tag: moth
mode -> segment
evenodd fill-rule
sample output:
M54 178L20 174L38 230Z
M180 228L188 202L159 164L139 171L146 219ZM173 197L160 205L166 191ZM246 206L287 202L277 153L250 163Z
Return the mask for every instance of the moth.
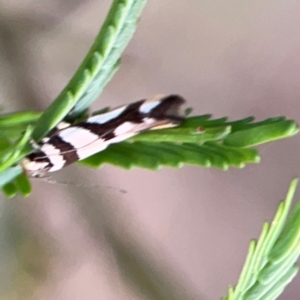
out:
M158 96L148 99L141 100L130 104L121 106L104 113L93 116L82 122L76 124L72 124L64 122L59 123L48 135L35 145L36 150L24 158L21 163L24 171L31 177L44 177L49 172L57 171L77 161L84 159L105 149L112 144L121 142L144 131L177 126L181 124L184 119L180 114L180 108L186 102L180 95L169 95L167 96Z

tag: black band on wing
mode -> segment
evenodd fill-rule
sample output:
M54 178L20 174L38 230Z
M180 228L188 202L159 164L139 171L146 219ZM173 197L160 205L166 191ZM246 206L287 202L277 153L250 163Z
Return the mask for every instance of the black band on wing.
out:
M46 165L45 170L49 170L53 165L47 156L43 151L38 151L30 154L25 158L27 158L31 161L35 161L39 163L47 163L47 167Z
M112 119L102 124L97 123L85 122L81 122L75 125L77 126L86 129L102 138L102 139L107 140L111 139L115 137L114 130L119 126L126 122L130 122L132 123L139 124L143 123L145 117L153 118L159 121L163 120L168 119L174 123L179 124L185 119L179 116L179 109L181 105L185 103L185 100L181 97L177 95L171 95L162 99L160 103L153 109L148 113L140 112L140 107L144 104L146 100L141 100L133 103L127 106L125 110L119 115Z
M114 118L102 124L97 123L85 122L81 122L75 125L77 126L86 129L93 133L97 135L104 140L108 140L115 137L114 130L125 122L130 122L138 124L143 123L143 119L146 115L139 112L139 107L145 102L142 100L137 102L130 104L121 114Z
M60 154L58 155L61 155L65 161L65 166L75 162L79 160L79 156L77 154L76 150L73 145L65 141L58 135L52 137L51 138L48 143L51 143L54 147L60 151Z
M162 102L156 107L151 110L148 115L152 118L159 120L162 120L168 118L172 120L173 121L180 123L184 120L184 118L179 116L179 112L180 106L184 104L185 100L181 97L177 95L171 95L162 99Z

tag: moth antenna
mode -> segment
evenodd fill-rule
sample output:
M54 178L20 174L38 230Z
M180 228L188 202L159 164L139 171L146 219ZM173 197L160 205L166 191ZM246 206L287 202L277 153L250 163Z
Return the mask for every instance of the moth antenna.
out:
M126 190L107 185L103 186L99 184L84 184L71 181L66 181L56 180L52 178L53 177L46 175L48 176L36 178L43 181L47 183L54 184L58 184L66 186L70 185L73 186L87 188L106 188L123 194L127 194L128 192Z

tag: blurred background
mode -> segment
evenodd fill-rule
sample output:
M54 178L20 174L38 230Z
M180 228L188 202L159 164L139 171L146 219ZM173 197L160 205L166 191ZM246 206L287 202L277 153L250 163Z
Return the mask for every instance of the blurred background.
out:
M279 201L284 197L291 179L300 175L300 137L295 137L261 146L261 163L227 171L188 166L179 170L166 168L156 172L138 169L127 171L107 165L97 171L78 166L71 166L52 176L55 183L33 180L33 194L28 198L0 199L0 300L134 299L217 299L226 293L228 285L236 283L251 239L258 237L263 221L272 219ZM93 110L108 106L116 106L160 93L178 93L184 96L197 115L210 113L217 117L229 116L233 120L254 115L258 120L281 115L300 121L300 34L300 1L282 0L267 1L207 0L165 1L149 0L140 20L137 32L123 55L121 68L94 105ZM41 112L52 102L71 77L89 48L112 2L107 0L40 0L0 0L0 102L3 113L29 109ZM280 299L286 300L299 299L299 275L288 287Z

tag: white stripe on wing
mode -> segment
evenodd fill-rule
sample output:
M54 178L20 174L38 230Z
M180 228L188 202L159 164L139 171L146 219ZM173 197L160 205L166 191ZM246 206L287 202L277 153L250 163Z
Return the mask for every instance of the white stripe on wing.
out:
M59 132L59 137L66 142L70 144L76 149L84 147L90 144L99 139L99 136L91 132L87 129L75 126L74 126L67 128Z

